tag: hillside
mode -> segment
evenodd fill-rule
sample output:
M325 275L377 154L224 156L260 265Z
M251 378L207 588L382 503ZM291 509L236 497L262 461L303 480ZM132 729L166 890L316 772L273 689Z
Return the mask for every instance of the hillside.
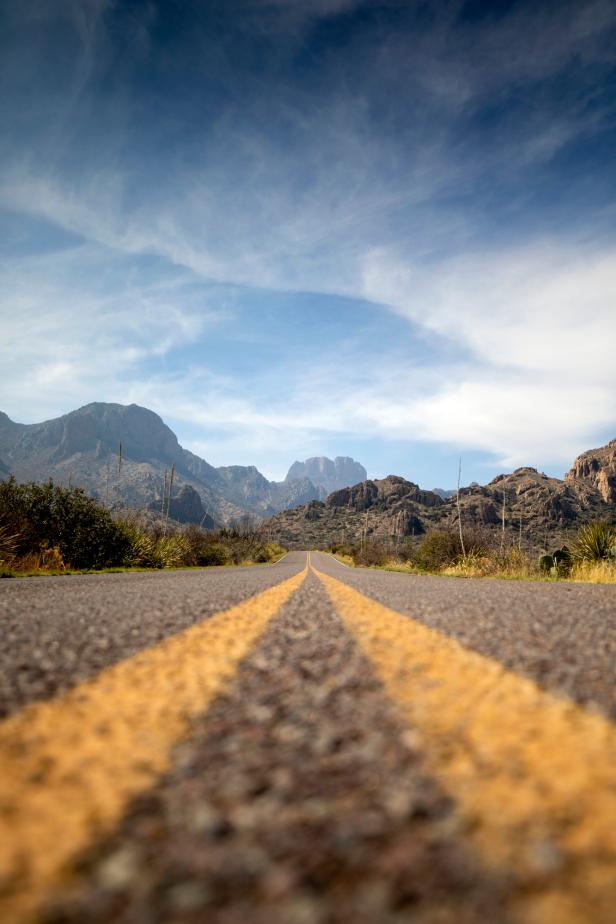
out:
M164 481L162 469L174 467L174 508L180 517L195 522L214 520L222 524L250 513L261 518L322 496L322 489L303 475L280 482L269 481L253 466L214 466L181 446L172 430L152 410L134 405L92 403L58 418L35 424L19 424L0 411L0 477L13 473L19 481L42 481L51 478L57 483L83 487L88 494L111 506L155 507L161 503ZM323 459L323 467L336 466L336 460Z
M616 482L616 440L601 449L589 451L578 458L564 480L549 477L531 467L518 468L513 473L500 475L485 486L473 484L460 490L460 503L463 526L497 532L502 530L503 504L507 541L518 541L529 549L542 549L549 535L551 542L564 540L583 522L600 519L616 522L616 504L612 488ZM426 491L400 477L389 476L380 480L367 480L355 486L334 492L324 501L314 501L280 513L267 522L267 527L273 539L290 548L325 547L335 543L358 542L364 537L396 543L434 528L458 527L456 497L444 498L433 491Z

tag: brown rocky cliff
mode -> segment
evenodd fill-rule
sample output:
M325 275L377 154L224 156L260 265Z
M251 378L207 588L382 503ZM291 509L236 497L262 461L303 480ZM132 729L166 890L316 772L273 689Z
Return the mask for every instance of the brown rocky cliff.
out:
M578 456L569 472L565 476L565 481L576 487L591 487L597 490L605 503L616 504L616 440L612 440L605 446L598 449L589 450Z
M344 488L334 492L328 496L326 503L328 507L347 507L357 511L365 510L374 507L385 510L393 507L403 500L416 502L428 507L438 507L444 502L438 495L430 491L426 491L398 476L390 475L383 479L377 480L368 480L350 487Z

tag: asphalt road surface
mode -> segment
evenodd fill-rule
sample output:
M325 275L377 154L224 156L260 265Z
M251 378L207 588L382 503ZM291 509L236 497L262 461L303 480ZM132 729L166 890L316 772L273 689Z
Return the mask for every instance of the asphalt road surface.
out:
M323 553L292 553L271 567L13 580L0 583L0 922L156 924L206 922L217 924L505 924L613 924L616 905L616 589L612 587L423 577L347 568Z

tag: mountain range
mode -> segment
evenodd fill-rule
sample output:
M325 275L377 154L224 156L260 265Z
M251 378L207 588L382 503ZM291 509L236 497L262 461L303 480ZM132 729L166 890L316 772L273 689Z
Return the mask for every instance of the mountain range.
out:
M92 403L57 418L36 424L16 423L0 411L0 478L13 473L20 482L52 479L57 483L83 487L87 493L110 506L126 506L160 508L164 487L164 470L174 468L174 487L170 515L184 522L227 523L248 513L263 518L299 504L326 497L330 492L366 478L366 469L352 459L343 456L332 460L322 457L293 463L284 482L269 481L253 466L214 466L181 446L172 430L151 410L132 404Z
M132 404L92 403L55 419L35 424L19 424L0 411L0 478L14 474L19 481L42 481L52 478L57 483L83 487L87 493L111 507L129 506L160 511L166 475L173 465L174 477L170 516L181 522L200 522L209 528L251 514L267 521L270 535L288 547L324 546L339 540L357 540L364 536L393 539L420 534L430 528L457 524L457 500L454 492L437 489L429 492L398 476L370 481L363 465L348 457L316 457L292 463L284 482L269 481L253 466L213 466L180 445L175 434L154 411ZM545 546L547 536L564 538L582 522L599 519L616 522L616 439L603 447L581 453L563 479L551 478L532 467L517 468L513 473L500 475L484 486L474 483L459 490L463 526L502 531L503 513L506 533L536 548Z
M504 527L506 543L514 542L528 550L538 550L570 541L573 534L582 523L600 519L616 524L616 439L603 447L585 452L577 458L563 480L548 476L531 467L522 467L509 474L500 474L485 486L474 483L460 490L460 516L465 529L477 529L501 535ZM366 538L396 543L410 536L418 536L433 528L457 528L458 514L456 492L422 490L416 484L394 475L378 480L370 480L332 492L325 501L315 500L277 514L266 525L272 538L289 548L325 547L334 543L357 542Z

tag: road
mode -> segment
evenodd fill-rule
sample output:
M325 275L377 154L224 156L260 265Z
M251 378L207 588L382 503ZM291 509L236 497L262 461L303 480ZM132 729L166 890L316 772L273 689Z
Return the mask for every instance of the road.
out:
M259 924L451 924L611 924L616 903L616 734L615 725L616 591L614 587L437 578L347 568L323 553L291 553L274 566L3 581L0 586L0 827L0 921L53 924L81 922Z

